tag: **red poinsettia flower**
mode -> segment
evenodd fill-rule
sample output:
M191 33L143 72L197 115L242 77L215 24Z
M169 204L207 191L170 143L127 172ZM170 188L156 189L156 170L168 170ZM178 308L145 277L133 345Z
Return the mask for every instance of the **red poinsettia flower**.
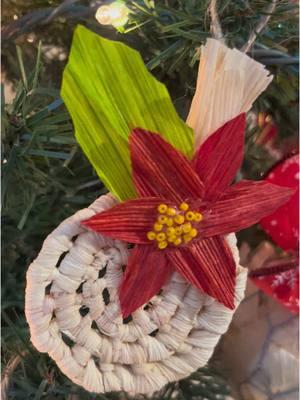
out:
M194 160L190 161L157 134L137 128L130 133L129 143L132 163L133 179L139 198L123 202L83 222L85 226L110 237L135 244L130 257L119 291L122 314L125 318L139 307L145 304L156 294L166 282L174 269L180 273L188 282L230 308L234 309L234 295L236 267L232 254L223 235L241 230L255 223L288 200L293 191L266 182L242 181L234 185L230 186L242 162L245 125L245 114L241 114L221 127L204 142L195 156Z

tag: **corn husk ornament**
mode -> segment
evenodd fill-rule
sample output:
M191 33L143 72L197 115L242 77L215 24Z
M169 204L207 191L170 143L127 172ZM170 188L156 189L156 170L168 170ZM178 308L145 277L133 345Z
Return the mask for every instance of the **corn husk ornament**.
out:
M288 200L293 191L269 183L244 181L231 185L243 158L245 115L258 95L264 90L272 79L262 65L236 50L232 50L210 38L202 50L196 92L186 124L178 117L165 87L147 71L139 54L123 44L103 39L80 25L75 32L70 57L63 76L62 96L73 120L77 140L110 193L99 198L89 207L80 211L66 220L48 236L37 259L30 266L27 274L26 315L30 328L32 342L39 351L48 353L71 380L92 392L126 391L132 394L143 393L148 394L160 389L169 382L181 379L207 363L220 337L227 329L235 309L243 298L247 271L239 265L239 257L234 232L253 224Z

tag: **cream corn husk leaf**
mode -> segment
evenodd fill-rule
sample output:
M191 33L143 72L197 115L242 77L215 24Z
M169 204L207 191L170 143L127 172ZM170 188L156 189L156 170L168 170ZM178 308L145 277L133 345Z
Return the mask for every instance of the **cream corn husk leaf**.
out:
M187 124L194 129L195 135L195 145L197 149L202 142L211 134L225 123L241 113L249 111L257 97L264 91L271 81L273 77L264 66L236 49L231 49L214 39L208 39L206 45L201 47L201 55L198 74L196 90L188 116L187 120Z

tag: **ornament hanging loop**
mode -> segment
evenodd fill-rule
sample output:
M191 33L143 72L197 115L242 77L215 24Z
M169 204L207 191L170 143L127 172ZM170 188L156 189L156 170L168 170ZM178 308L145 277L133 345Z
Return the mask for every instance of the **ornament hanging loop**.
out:
M223 44L225 44L225 40L223 34L219 18L217 10L217 0L211 0L210 3L209 7L209 11L211 19L210 30L213 38L217 39L218 40Z

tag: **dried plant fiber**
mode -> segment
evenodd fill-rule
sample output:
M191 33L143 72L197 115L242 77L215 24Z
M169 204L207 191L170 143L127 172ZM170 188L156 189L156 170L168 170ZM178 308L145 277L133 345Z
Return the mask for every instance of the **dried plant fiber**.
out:
M79 222L113 206L117 201L110 195L105 195L96 200L89 208L83 209L64 221L47 237L37 258L30 266L27 275L26 302L25 310L30 329L32 343L39 351L48 353L66 376L89 391L97 393L122 390L132 394L139 393L148 394L160 389L170 381L175 381L187 376L195 370L206 364L222 334L226 331L231 320L234 310L229 310L209 296L199 292L176 273L172 275L170 280L160 293L146 306L133 313L132 320L122 321L118 297L118 289L130 250L126 243L113 240L83 229ZM237 266L236 307L243 297L247 272L239 264L239 259L235 236L231 234L227 239L233 253Z
M187 120L187 124L194 129L195 135L195 143L196 149L212 133L228 121L240 114L249 111L253 103L256 99L267 87L274 77L265 68L265 66L252 59L245 54L236 49L231 49L225 46L220 42L214 39L208 39L206 45L201 47L201 53L196 90L189 113Z

